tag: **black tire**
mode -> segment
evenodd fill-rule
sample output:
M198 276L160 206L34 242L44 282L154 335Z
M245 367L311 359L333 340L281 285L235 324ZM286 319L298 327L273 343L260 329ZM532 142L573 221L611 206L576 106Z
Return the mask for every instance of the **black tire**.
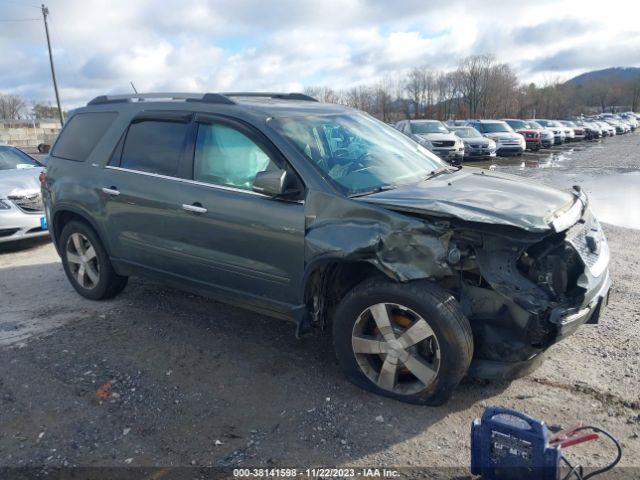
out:
M409 403L436 406L446 402L467 372L473 355L473 338L470 325L453 296L427 280L404 283L395 283L381 277L375 277L364 281L352 289L339 304L333 319L333 343L339 365L348 379L357 386L375 393ZM430 326L438 351L437 370L432 370L434 376L428 384L419 380L407 363L397 360L401 373L396 370L397 385L403 387L407 385L399 381L401 374L413 387L401 393L380 387L380 374L376 383L362 370L354 348L355 330L370 307L382 303L400 305L417 314ZM358 354L361 362L363 357L385 364L389 355L368 353ZM423 340L409 348L423 348L422 344L429 340ZM418 350L414 350L414 356L424 360ZM396 318L395 314L386 309L389 318Z
M98 236L92 228L83 222L74 220L65 225L60 235L59 246L62 262L65 272L71 284L78 293L84 297L93 300L101 300L114 297L124 289L129 277L119 275L115 272L104 247ZM78 240L80 238L86 253L92 246L93 250L89 255L93 259L89 261L93 267L88 266L88 262L83 262L87 270L92 268L93 274L98 274L97 281L93 282L89 275L79 275L79 264L69 259L77 251L74 240ZM85 277L85 285L80 285L79 276Z

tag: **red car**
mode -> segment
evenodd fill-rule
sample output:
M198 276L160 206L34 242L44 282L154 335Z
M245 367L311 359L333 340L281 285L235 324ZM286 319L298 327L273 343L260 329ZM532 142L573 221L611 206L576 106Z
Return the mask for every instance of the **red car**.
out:
M506 123L518 133L524 136L526 144L526 148L531 151L536 151L540 150L541 146L541 141L540 134L538 130L529 128L527 124L523 120L513 119L503 119Z

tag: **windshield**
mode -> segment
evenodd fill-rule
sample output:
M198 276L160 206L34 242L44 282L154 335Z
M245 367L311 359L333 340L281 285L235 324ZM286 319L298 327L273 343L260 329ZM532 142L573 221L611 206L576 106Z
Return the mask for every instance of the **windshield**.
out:
M449 131L441 122L437 121L424 121L420 122L411 122L410 124L412 133L417 134L440 133L449 133Z
M528 121L527 123L529 127L529 128L538 129L544 129L544 127L537 122L533 121Z
M325 177L331 179L345 195L357 195L400 184L414 183L422 180L432 172L447 165L426 149L391 127L367 115L366 114L316 115L274 118L272 125L314 163Z
M551 126L551 122L547 120L541 119L537 120L535 120L537 123L545 127L547 127Z
M502 122L495 122L491 123L480 123L479 126L482 133L489 133L508 132L512 132L512 130L506 123Z
M524 129L528 128L526 122L519 120L506 120L506 123L514 129Z
M40 166L36 161L26 154L16 148L9 146L0 146L0 170L10 170L26 168L31 168Z
M562 124L568 127L575 128L577 126L574 122L570 121L563 121Z
M473 127L452 127L451 129L453 133L457 136L461 138L470 138L479 137L483 136Z

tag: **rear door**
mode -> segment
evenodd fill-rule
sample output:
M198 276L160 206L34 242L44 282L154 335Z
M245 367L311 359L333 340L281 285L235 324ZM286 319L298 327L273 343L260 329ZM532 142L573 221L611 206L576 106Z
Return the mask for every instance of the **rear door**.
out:
M182 183L189 175L186 163L185 149L192 131L192 114L177 112L145 112L136 117L121 140L108 165L102 172L102 196L112 256L119 260L160 272L184 273L184 269L178 254L188 249L188 222L181 207Z

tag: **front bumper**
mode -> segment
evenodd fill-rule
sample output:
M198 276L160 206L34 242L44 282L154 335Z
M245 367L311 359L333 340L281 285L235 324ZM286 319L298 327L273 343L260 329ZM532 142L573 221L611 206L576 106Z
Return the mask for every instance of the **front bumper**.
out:
M525 138L526 146L527 149L533 150L537 150L541 148L541 141L538 137L538 139L529 138Z
M498 155L509 154L514 154L518 155L523 153L525 149L521 146L509 145L499 145L497 149L497 153Z
M555 308L550 315L557 320L558 332L554 343L566 338L577 330L582 324L598 324L602 310L608 305L611 282L608 271L606 273L606 280L589 305L584 308ZM510 380L525 376L537 369L545 361L545 349L522 361L503 361L474 358L468 370L469 375L475 378L491 380Z
M466 146L464 150L464 154L465 158L488 158L496 156L496 149L488 146Z
M8 210L0 210L0 243L4 243L48 235L48 231L46 228L46 221L41 220L46 217L44 213L25 213L5 199L3 202L11 206Z
M608 305L611 282L610 276L608 271L606 271L604 280L598 290L591 298L590 302L584 308L568 308L558 307L551 311L550 322L556 324L557 328L556 342L561 340L572 334L582 325L586 323L591 324L598 324L602 309Z
M528 280L526 271L520 271L517 263L521 253L514 251L513 256L509 257L509 242L500 243L500 250L488 243L491 253L484 249L476 251L481 273L485 280L502 293L467 286L463 300L471 299L471 321L474 332L475 352L469 374L482 378L505 379L525 375L537 367L541 356L549 347L573 334L581 325L598 323L604 308L608 305L611 281L608 269L609 261L609 248L601 227L588 210L577 223L563 232L564 237L560 242L550 238L529 246L526 251L540 252L549 247L544 256L550 255L557 259L556 264L571 266L567 273L574 278L565 293L557 297L536 293L536 285ZM537 270L534 276L538 276L548 270ZM548 274L557 275L563 271L558 270Z
M432 152L437 155L441 158L446 160L458 158L462 158L464 155L464 149L459 148L455 147L437 147L433 148Z

